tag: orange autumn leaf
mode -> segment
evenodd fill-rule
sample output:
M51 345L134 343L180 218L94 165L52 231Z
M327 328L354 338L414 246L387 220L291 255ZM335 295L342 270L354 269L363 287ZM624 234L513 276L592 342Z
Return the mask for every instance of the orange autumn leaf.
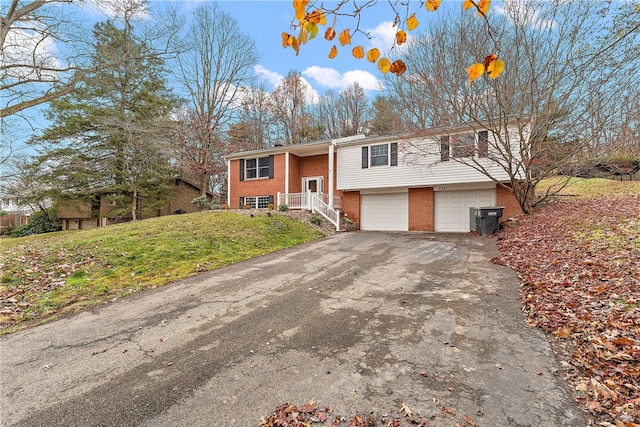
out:
M390 70L391 64L389 59L385 58L381 58L378 62L377 66L380 71L384 74L388 73Z
M489 10L490 2L490 0L479 0L477 4L478 10L478 14L479 16L483 16L487 14Z
M401 30L396 33L396 41L398 45L401 45L407 41L407 35L405 31Z
M437 10L440 5L441 1L442 0L427 0L425 6L427 11L432 12Z
M364 48L361 46L357 46L353 48L352 53L353 56L358 59L362 59L364 56Z
M310 22L319 25L326 25L326 19L325 15L320 8L308 14L306 18L308 22Z
M286 47L291 46L290 39L291 37L291 39L294 37L285 32L282 32L281 34L282 40L282 44L283 48L288 48Z
M330 60L336 57L338 53L337 47L334 45L333 45L328 56Z
M372 63L375 63L378 59L380 55L380 53L378 49L377 48L373 48L367 52L367 60Z
M299 42L294 36L284 32L282 33L281 34L282 40L282 44L283 48L292 47L296 53L296 55L298 55L300 47L300 43Z
M415 15L415 13L414 13L406 20L407 28L410 32L411 31L418 27L419 23Z
M566 338L572 335L573 331L572 330L569 326L564 327L553 332L551 334L559 338Z
M395 74L399 77L400 76L405 72L407 68L405 63L401 60L396 60L391 64L390 68L390 72L391 72Z
M307 5L309 2L309 0L293 0L293 5L295 12L295 18L299 20L299 21L303 21L305 17L305 9Z
M463 9L465 10L469 10L468 9L475 6L475 3L471 0L465 0L463 5Z
M504 69L505 65L504 61L498 59L490 62L486 69L487 73L491 78L495 79L501 74Z
M344 29L339 35L339 41L342 46L344 46L351 43L351 37L349 29Z
M329 41L333 40L334 37L335 39L336 34L335 30L331 27L329 27L325 32L324 38Z
M476 63L468 67L466 71L469 77L469 85L471 85L473 81L480 77L484 72L485 68L483 64L479 63Z

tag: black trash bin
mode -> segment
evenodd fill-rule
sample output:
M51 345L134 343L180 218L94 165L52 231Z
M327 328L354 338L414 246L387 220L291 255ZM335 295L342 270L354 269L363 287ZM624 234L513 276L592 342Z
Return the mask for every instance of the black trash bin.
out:
M475 209L476 218L476 232L482 236L489 236L499 230L499 220L503 213L503 207L481 207Z

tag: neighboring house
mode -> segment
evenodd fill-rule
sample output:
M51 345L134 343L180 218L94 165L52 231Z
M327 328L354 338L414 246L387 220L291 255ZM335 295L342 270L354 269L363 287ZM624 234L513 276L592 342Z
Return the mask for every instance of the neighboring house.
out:
M8 232L17 227L28 223L30 215L34 213L35 211L32 206L23 203L21 197L10 194L5 194L0 196L0 210L8 214L0 218L0 234ZM51 207L51 201L45 201L45 207Z
M509 176L501 167L487 158L491 134L485 130L476 131L461 126L432 129L419 136L352 137L231 154L226 157L228 164L228 203L231 209L245 207L266 208L271 204L276 208L284 204L291 208L311 209L321 213L336 225L341 214L360 224L361 230L383 230L457 232L467 232L471 230L470 207L504 206L503 218L523 213L510 190L501 187L485 175L455 160L454 157L477 156L480 163L500 182L510 182Z
M116 207L109 193L96 193L92 201L85 201L74 199L60 199L55 204L57 216L62 221L62 230L83 229L88 229L105 226L132 220L130 214L126 215L117 215L113 213ZM145 200L142 198L138 201L140 212L144 212L140 219L182 213L192 213L201 210L191 202L192 200L199 197L201 192L199 187L192 183L183 179L175 179L167 202L159 209L155 209L151 212L145 212ZM213 196L209 191L206 198L210 201Z

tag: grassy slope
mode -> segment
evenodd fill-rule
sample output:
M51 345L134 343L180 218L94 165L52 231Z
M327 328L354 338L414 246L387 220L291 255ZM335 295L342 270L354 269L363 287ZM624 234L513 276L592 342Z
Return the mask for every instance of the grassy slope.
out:
M559 190L558 196L567 195L585 198L613 194L640 192L640 181L619 181L601 178L593 178L589 179L579 178L555 177L551 177L543 180L536 186L536 194L544 194L549 188L554 193Z
M39 323L113 299L247 259L305 242L322 236L320 232L306 224L276 213L272 217L262 214L254 216L229 212L213 212L185 215L169 216L91 230L69 231L0 241L0 333L10 332L23 327Z

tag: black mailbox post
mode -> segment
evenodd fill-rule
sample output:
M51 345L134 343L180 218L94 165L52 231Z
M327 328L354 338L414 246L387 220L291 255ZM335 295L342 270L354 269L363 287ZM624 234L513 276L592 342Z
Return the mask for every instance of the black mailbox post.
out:
M499 230L499 218L502 217L504 207L482 207L475 209L476 230L479 235L484 236L489 236Z

